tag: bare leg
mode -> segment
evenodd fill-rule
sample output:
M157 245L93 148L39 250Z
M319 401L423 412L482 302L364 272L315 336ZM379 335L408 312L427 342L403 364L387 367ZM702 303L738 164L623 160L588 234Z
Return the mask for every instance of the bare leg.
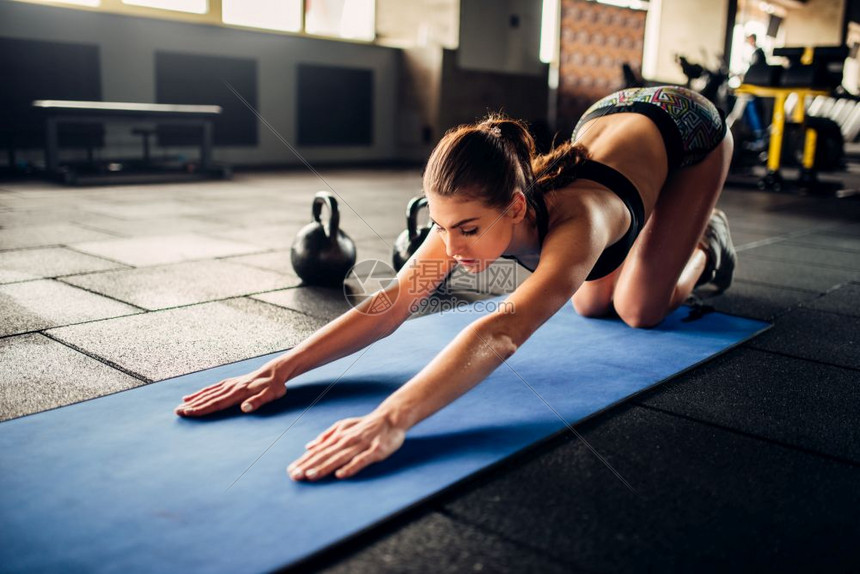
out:
M622 267L620 267L608 275L600 279L583 283L570 300L579 315L586 317L601 317L609 314L612 307L612 302L613 294L617 280L620 275Z
M652 327L687 298L705 267L706 255L698 245L725 182L732 154L733 143L730 132L720 145L698 164L678 171L671 176L662 190L651 216L628 256L617 280L613 296L616 311L627 324L636 327Z

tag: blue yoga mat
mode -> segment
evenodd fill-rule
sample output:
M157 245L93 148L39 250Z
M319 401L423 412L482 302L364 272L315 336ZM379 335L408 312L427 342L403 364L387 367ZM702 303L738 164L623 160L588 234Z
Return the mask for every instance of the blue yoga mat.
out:
M4 572L132 572L203 571L216 573L263 572L296 563L557 432L569 432L544 401L573 424L750 338L767 327L765 323L714 313L686 322L689 309L680 308L656 330L634 330L617 320L582 319L567 305L535 333L512 358L475 389L411 429L401 450L346 481L330 477L314 483L290 481L284 468L304 453L304 444L339 419L366 414L431 360L460 330L481 315L474 305L459 311L408 320L397 332L368 349L291 380L286 397L248 416L236 410L202 419L180 419L171 412L182 396L218 380L247 372L270 359L270 355L227 365L0 424L0 569ZM315 406L306 408L335 379L337 383Z

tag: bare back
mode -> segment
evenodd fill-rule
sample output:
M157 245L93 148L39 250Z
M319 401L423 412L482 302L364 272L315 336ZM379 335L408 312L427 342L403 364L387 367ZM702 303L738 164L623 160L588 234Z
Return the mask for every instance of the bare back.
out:
M583 125L576 141L588 150L589 158L612 167L627 177L640 192L645 208L646 215L650 215L668 176L668 162L665 144L658 128L648 117L633 113L618 113L596 118Z

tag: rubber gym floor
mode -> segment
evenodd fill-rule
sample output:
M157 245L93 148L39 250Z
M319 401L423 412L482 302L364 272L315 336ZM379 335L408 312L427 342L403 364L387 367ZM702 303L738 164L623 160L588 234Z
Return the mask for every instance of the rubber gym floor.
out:
M719 203L729 217L740 260L731 290L703 301L717 310L773 322L773 328L749 342L577 426L578 431L638 492L632 494L577 437L569 433L509 460L302 564L301 570L331 572L591 572L689 570L854 570L860 563L860 488L860 200L752 190L729 182ZM0 183L0 417L5 420L289 347L347 308L341 292L300 286L289 264L289 246L296 231L309 220L312 194L327 187L314 176L299 171L239 173L230 181L73 189L33 181ZM328 170L320 170L326 183L342 197L342 227L357 243L359 259L389 259L389 246L404 226L404 206L420 189L419 170ZM860 188L860 166L838 175L848 189Z

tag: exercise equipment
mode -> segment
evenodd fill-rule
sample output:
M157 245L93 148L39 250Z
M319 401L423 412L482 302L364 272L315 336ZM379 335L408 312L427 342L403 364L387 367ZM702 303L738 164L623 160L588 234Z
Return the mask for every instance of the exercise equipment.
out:
M821 171L832 171L842 168L844 159L844 141L839 125L831 118L822 116L841 117L845 105L819 99L828 96L841 82L842 62L848 54L847 46L832 47L791 47L774 49L774 55L786 58L790 64L786 67L762 65L750 70L746 76L745 83L735 90L739 101L730 115L730 120L740 116L738 109L749 104L750 97L774 98L774 103L767 157L767 172L759 182L760 189L782 190L784 182L780 169L783 163L800 164L800 174L796 183L800 188L815 191L823 191L839 185L821 183L816 175ZM792 123L786 122L790 115ZM844 116L850 116L850 109Z
M425 365L460 332L505 300L501 296L450 312L408 320L392 335L365 349L290 380L286 397L245 416L235 409L201 419L180 419L171 412L182 396L219 380L249 372L275 357L276 353L191 374L0 424L0 541L2 572L208 572L213 574L267 572L291 565L413 506L513 454L569 430L565 425L578 423L761 332L768 324L712 312L692 321L689 308L681 307L654 329L631 329L618 321L580 318L568 304L552 317L501 367L471 391L409 430L401 450L350 479L295 483L286 476L286 466L305 452L304 445L336 421L368 413ZM617 480L609 469L599 480ZM637 477L627 477L635 489Z
M356 262L356 250L354 242L339 227L339 212L337 200L330 192L321 191L316 193L312 205L312 222L300 229L291 245L291 262L294 270L305 283L312 285L335 287L341 285L346 275ZM321 220L321 213L324 206L329 208L329 219L326 225Z
M420 209L427 207L427 198L423 196L412 198L408 204L406 211L407 228L398 236L393 247L392 254L392 260L394 269L399 271L405 264L408 259L413 255L424 241L432 228L431 224L424 225L419 229L417 220Z
M804 126L805 114L805 101L807 97L828 93L823 91L811 89L758 86L747 84L743 84L734 90L739 96L746 95L774 99L773 113L770 131L770 137L767 156L767 171L765 175L759 182L759 188L781 191L784 183L780 170L783 154L783 144L786 127L786 120L785 103L788 96L793 93L800 99L800 103L794 107L792 116L795 123ZM812 145L811 151L805 145L803 156L803 168L811 173L814 168L815 148L815 138L806 131L805 133ZM738 99L744 105L749 104L748 100Z
M221 107L212 105L189 105L67 100L34 100L31 107L44 118L45 132L45 168L48 175L71 185L111 184L120 183L146 183L232 177L232 168L213 159L214 120L222 113ZM87 164L79 165L60 162L60 126L94 123L113 123L144 122L169 126L185 126L199 129L200 139L200 157L196 163L187 163L178 169L167 162L154 162L149 156L149 146L148 135L144 137L144 151L145 161L115 161L95 162L90 151ZM134 135L144 135L139 128Z

